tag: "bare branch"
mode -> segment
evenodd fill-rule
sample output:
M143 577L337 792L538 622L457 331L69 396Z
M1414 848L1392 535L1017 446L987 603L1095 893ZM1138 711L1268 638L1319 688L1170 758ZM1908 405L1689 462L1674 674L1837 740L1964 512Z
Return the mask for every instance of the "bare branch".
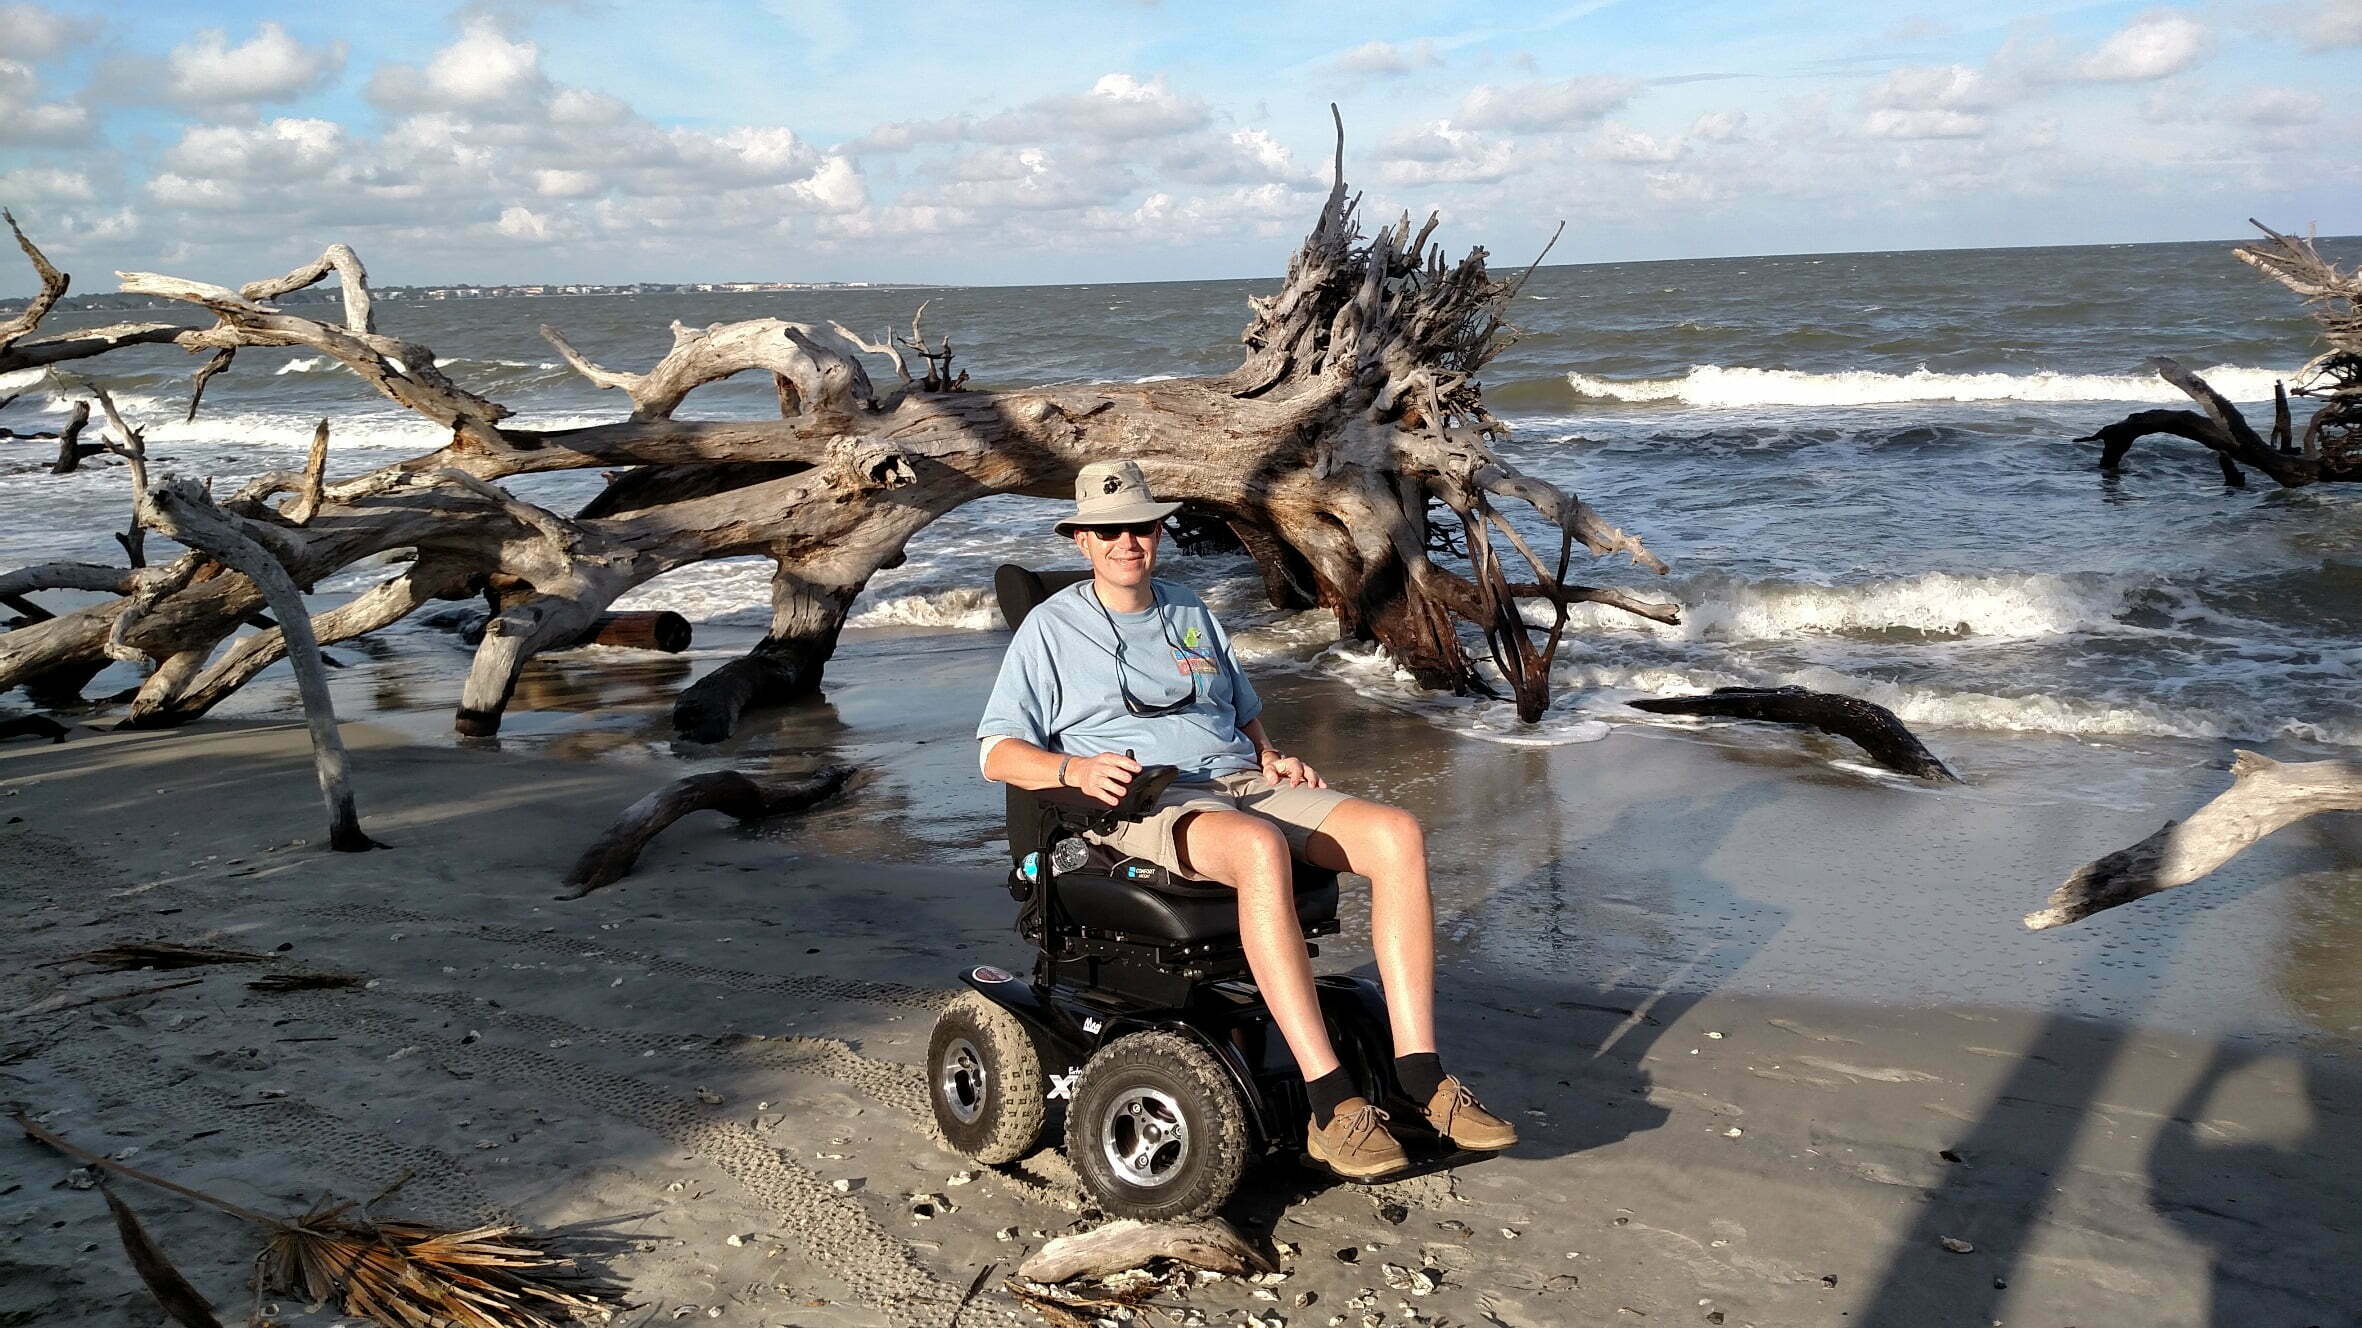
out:
M148 517L158 529L191 549L200 550L254 581L280 621L314 745L316 772L330 821L329 843L337 851L360 851L377 846L360 828L349 779L347 757L341 740L319 648L301 593L285 567L243 529L242 521L216 507L200 485L176 479L158 486L144 506Z
M225 372L230 368L235 356L235 348L225 347L217 352L206 364L196 371L193 377L191 395L183 423L194 422L206 387L213 377Z
M42 252L24 233L11 213L0 208L0 219L5 221L20 248L41 280L41 289L16 316L0 322L0 351L5 351L16 341L34 330L69 288L71 278L53 266Z
M316 426L298 496L284 509L285 518L297 526L307 525L316 514L323 500L324 478L330 432L329 420L323 417Z
M793 384L803 412L847 413L874 408L876 403L866 374L851 356L817 342L812 326L768 318L693 329L677 322L672 325L673 348L644 375L606 369L584 358L557 330L544 324L540 332L573 368L599 387L623 390L634 402L633 419L643 421L665 420L695 388L750 370L768 370Z
M340 243L329 245L320 258L277 279L247 283L239 293L249 300L261 302L271 301L320 281L332 271L338 275L346 314L345 330L358 333L375 333L372 300L367 288L367 276L359 256L349 246Z

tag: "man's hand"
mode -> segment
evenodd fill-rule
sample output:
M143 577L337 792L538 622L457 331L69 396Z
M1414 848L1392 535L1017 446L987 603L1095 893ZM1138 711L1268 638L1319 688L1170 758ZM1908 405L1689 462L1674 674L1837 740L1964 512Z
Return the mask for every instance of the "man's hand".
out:
M1260 754L1262 776L1273 784L1283 786L1308 786L1316 788L1327 788L1326 782L1316 771L1299 758L1281 754L1275 749L1266 748Z
M1067 766L1066 782L1092 798L1111 807L1120 802L1132 779L1143 767L1136 759L1120 753L1107 753L1093 756L1074 758Z

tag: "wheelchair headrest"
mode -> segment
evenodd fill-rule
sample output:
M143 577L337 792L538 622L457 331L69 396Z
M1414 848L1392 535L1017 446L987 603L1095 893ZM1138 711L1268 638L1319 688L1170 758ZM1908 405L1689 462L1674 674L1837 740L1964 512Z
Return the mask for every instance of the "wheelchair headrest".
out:
M1014 631L1030 612L1051 594L1090 577L1088 569L1038 572L1010 563L997 567L994 578L994 586L999 609L1007 625Z

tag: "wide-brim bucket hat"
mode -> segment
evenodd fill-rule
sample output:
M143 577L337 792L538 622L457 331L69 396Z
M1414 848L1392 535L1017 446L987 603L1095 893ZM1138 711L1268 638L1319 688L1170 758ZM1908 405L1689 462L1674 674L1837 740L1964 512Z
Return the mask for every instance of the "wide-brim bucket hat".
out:
M1070 535L1079 527L1123 525L1161 520L1180 509L1182 503L1157 501L1151 494L1144 475L1136 461L1124 460L1089 463L1080 469L1076 483L1076 506L1074 512L1058 521L1055 528L1060 535Z

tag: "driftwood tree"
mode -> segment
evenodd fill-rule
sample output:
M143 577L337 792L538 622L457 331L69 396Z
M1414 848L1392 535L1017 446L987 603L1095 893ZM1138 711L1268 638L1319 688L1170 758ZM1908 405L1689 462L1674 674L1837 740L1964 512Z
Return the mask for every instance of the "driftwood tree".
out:
M1642 545L1563 490L1518 472L1489 446L1504 430L1483 405L1477 371L1515 336L1505 318L1517 284L1490 276L1482 248L1451 264L1407 216L1365 238L1343 177L1341 131L1336 182L1277 293L1253 300L1243 364L1220 377L985 392L966 389L947 338L863 338L846 329L765 318L696 329L674 324L670 351L640 373L593 364L552 327L543 333L579 373L629 398L629 414L611 423L556 431L507 427L510 410L448 379L430 348L379 331L359 258L341 245L287 276L232 289L150 273L120 273L122 290L188 303L213 322L152 337L210 357L196 387L244 347L298 347L335 358L380 394L450 431L441 449L333 483L320 447L306 471L261 475L219 505L301 587L372 555L414 550L406 569L309 623L321 644L383 628L435 599L487 594L494 605L458 702L462 733L495 732L523 665L538 651L574 640L624 592L700 560L759 554L773 561L771 630L755 651L688 689L677 714L699 737L719 737L748 702L784 699L815 687L854 598L936 516L990 493L1064 497L1082 463L1108 456L1138 457L1156 490L1230 526L1259 561L1275 596L1334 609L1346 635L1379 641L1426 685L1462 691L1506 690L1529 720L1549 704L1549 669L1572 602L1601 602L1667 621L1672 608L1565 581L1572 544L1665 570ZM266 598L249 575L194 553L194 570L165 577L92 564L48 565L0 578L17 597L51 587L118 591L118 598L0 634L0 689L132 651L158 664L130 708L132 725L171 726L199 716L288 650L278 627L229 640ZM694 389L749 370L773 375L782 415L774 421L680 419ZM622 471L594 501L569 516L520 500L500 484L516 475L582 468ZM272 301L335 274L343 290L341 323L295 315ZM1538 512L1559 546L1537 550L1502 514L1511 502ZM1460 628L1481 634L1499 682L1479 669ZM1513 579L1494 543L1498 535L1531 570ZM892 385L873 381L862 355L892 367ZM1519 601L1543 605L1551 626L1530 625Z
M2079 440L2102 442L2102 468L2113 471L2138 439L2160 433L2183 437L2214 450L2227 483L2244 484L2243 467L2261 472L2283 486L2362 481L2362 274L2343 272L2320 256L2310 239L2284 235L2251 220L2267 239L2236 248L2233 255L2303 298L2319 326L2326 349L2296 372L2294 387L2276 386L2275 420L2268 442L2233 404L2200 377L2168 357L2152 361L2160 376L2198 403L2202 410L2144 410ZM2294 429L2289 402L2289 394L2322 399L2298 440Z

